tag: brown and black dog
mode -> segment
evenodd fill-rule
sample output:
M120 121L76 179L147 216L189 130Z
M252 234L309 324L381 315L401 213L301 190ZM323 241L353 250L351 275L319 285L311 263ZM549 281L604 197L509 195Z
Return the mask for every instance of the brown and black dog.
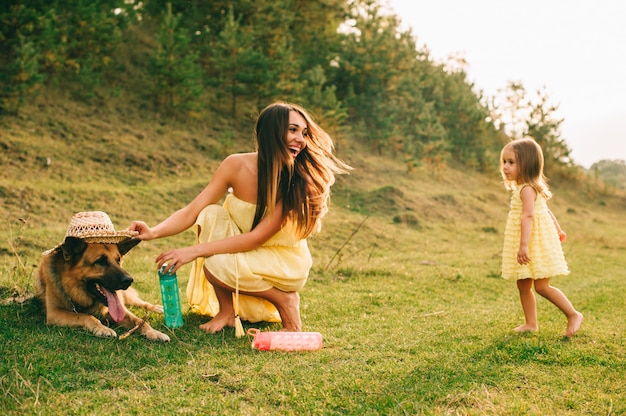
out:
M140 299L136 290L129 287L134 280L121 265L122 256L142 240L128 239L116 244L88 243L84 239L73 237L66 237L63 244L44 257L36 273L35 289L37 296L44 306L47 324L52 325L81 327L100 337L117 337L117 332L102 323L111 320L123 327L130 329L135 328L150 340L166 342L170 341L169 336L152 328L148 323L143 321L127 309L125 305L135 305L152 311L163 313L162 306L153 305Z

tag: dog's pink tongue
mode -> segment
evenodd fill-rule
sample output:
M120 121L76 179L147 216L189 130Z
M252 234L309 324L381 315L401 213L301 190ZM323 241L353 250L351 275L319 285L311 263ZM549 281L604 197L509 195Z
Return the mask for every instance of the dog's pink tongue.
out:
M125 313L124 309L117 296L114 292L111 292L102 287L101 288L106 296L108 305L109 313L115 322L119 322L123 320Z

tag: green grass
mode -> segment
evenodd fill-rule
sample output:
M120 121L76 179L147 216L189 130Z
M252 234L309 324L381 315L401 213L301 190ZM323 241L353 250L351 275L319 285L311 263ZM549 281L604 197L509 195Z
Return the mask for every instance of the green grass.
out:
M626 200L621 196L591 194L583 185L554 186L555 197L550 206L569 235L564 247L572 275L552 280L586 316L581 330L571 341L562 338L566 323L564 316L544 299L538 298L539 333L519 336L510 331L524 320L514 282L499 278L501 244L509 197L496 174L484 176L449 169L434 176L424 171L407 174L402 165L354 149L342 155L357 168L350 176L340 178L333 192L332 206L321 232L309 239L315 265L301 295L304 330L322 332L325 344L321 351L296 353L262 352L250 349L251 338L236 339L232 329L210 336L197 329L208 318L186 313L184 327L173 331L164 327L161 315L149 314L149 323L172 336L169 344L152 343L136 334L123 340L101 339L80 330L45 326L43 314L35 300L11 301L12 297L32 294L32 279L41 251L60 242L72 212L87 209L105 209L119 229L137 217L153 224L189 200L208 180L217 160L211 158L212 139L206 138L206 153L192 151L195 136L202 142L208 133L192 125L188 131L171 126L159 126L165 133L152 133L150 120L127 125L110 113L105 137L117 137L82 150L81 140L73 139L77 127L62 117L44 129L27 118L3 126L0 141L6 151L0 160L7 176L0 176L0 191L4 199L0 209L0 414L47 414L386 415L520 415L570 414L617 415L626 413L626 303L626 271L622 265L626 254ZM193 235L187 232L169 239L139 244L127 257L124 264L136 279L135 286L147 301L160 302L154 258L163 248L192 243ZM49 167L40 167L37 162L55 149L58 153ZM76 122L85 129L105 122L79 117ZM178 275L183 294L189 269L186 265ZM142 167L123 162L131 152ZM123 131L146 131L144 140ZM106 164L95 155L110 151ZM20 161L21 168L8 164L9 157ZM269 331L278 325L253 325Z

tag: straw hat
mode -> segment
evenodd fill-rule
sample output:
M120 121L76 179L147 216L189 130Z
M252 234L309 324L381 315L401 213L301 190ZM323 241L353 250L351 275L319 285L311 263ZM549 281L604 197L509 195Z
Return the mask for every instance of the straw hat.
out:
M65 237L73 237L82 239L89 243L93 243L116 244L138 234L138 232L128 230L116 231L111 220L105 212L97 211L81 212L74 214L70 221ZM64 243L61 243L51 249L47 250L42 254L45 256L51 254Z

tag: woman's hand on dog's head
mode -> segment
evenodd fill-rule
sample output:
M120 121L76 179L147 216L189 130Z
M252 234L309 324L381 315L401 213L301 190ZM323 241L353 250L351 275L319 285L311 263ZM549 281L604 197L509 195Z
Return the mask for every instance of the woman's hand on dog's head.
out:
M141 240L150 240L155 238L154 233L150 227L146 223L142 221L133 221L127 229L129 231L136 231L139 233L134 237Z

